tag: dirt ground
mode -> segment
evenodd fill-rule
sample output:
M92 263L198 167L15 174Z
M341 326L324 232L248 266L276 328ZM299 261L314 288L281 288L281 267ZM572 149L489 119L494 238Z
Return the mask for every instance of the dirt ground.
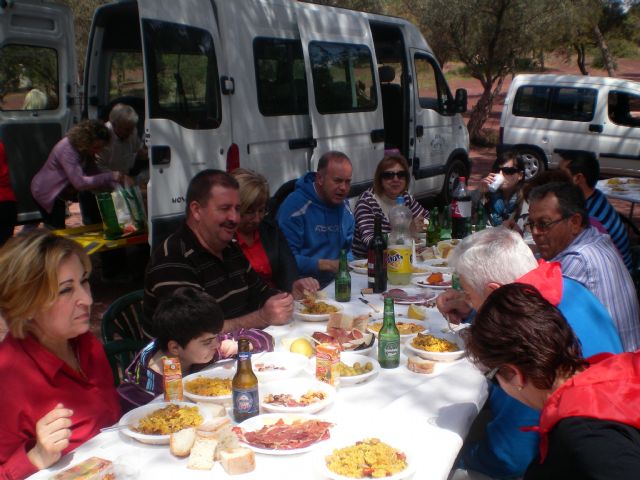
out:
M92 317L92 330L100 337L100 323L102 315L110 303L122 295L143 287L144 270L148 250L130 247L126 252L126 259L123 263L123 276L116 281L106 281L102 278L101 255L92 255L93 270L91 281L94 302ZM495 147L471 147L472 172L469 181L470 189L475 188L479 181L488 173L495 158ZM471 110L481 95L481 84L476 80L452 75L448 77L451 89L466 88L468 93L468 112ZM640 81L640 60L622 59L618 61L617 76ZM498 132L502 103L511 81L509 77L504 83L502 91L495 104L491 115L484 128L494 132ZM575 63L566 63L562 58L554 57L547 60L546 73L564 73L579 74ZM67 227L81 226L78 204L73 204L71 208L71 216L67 221ZM617 210L624 215L629 215L629 204L621 201L612 201ZM634 217L636 224L640 224L640 209L636 209ZM606 75L606 72L591 69L591 75ZM460 65L450 65L444 70L451 72ZM3 338L2 329L0 325L0 338Z

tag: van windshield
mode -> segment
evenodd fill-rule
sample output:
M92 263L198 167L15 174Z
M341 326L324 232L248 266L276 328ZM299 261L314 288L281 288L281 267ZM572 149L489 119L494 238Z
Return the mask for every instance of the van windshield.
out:
M213 39L208 31L173 23L151 20L143 20L143 32L149 100L149 118L164 118L172 120L188 129L211 129L219 127L221 120L220 97L217 66Z

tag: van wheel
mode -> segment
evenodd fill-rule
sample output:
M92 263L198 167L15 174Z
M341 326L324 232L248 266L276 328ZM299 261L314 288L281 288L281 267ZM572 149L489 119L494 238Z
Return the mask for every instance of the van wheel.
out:
M466 164L461 159L454 159L449 165L447 169L443 186L442 191L440 196L445 206L451 202L454 189L458 182L459 176L464 176L468 179L468 172Z
M534 150L530 149L523 149L517 151L518 155L522 158L524 162L525 172L525 181L529 181L535 178L544 171L546 167L544 161L541 157L539 153Z

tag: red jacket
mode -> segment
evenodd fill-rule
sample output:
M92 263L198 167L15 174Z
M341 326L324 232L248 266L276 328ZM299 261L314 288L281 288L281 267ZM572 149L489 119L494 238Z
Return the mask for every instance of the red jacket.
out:
M640 351L633 353L629 352L616 355L606 353L595 355L587 359L590 367L568 380L549 397L542 410L539 427L535 428L540 433L540 458L543 463L548 450L548 434L560 420L570 417L586 417L622 423L640 429L640 407L638 403L640 396Z
M531 285L537 288L541 294L548 302L557 307L562 300L563 288L563 279L561 269L561 264L558 262L547 262L543 260L539 260L539 266L516 280L517 282Z
M13 190L11 185L8 164L4 144L0 141L0 202L6 202L10 201L15 202L16 198Z
M35 423L59 403L73 410L70 444L62 453L66 454L99 433L100 428L114 424L120 417L120 406L113 382L113 376L101 344L93 334L87 332L74 339L78 354L80 366L86 378L81 375L44 347L31 334L21 341L9 334L0 345L0 377L2 381L3 393L0 422L0 479L13 479L24 478L38 470L29 461L26 454L35 444Z

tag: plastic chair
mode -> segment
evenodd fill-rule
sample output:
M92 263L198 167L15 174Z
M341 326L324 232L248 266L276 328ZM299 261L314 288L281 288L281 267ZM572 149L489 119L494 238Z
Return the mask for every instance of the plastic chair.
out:
M133 360L138 351L144 347L150 340L142 330L143 312L143 290L137 290L119 298L110 305L105 312L102 319L101 330L106 354L112 369L115 385L119 385L125 370Z

